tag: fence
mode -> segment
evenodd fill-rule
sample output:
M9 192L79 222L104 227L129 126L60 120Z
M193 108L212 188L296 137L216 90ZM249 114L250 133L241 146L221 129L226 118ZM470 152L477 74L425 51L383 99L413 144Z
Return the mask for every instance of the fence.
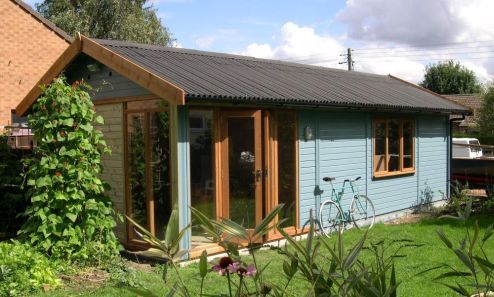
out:
M31 150L36 146L36 142L34 136L31 129L27 127L19 126L5 126L5 130L8 137L8 142L9 146L13 149L20 150Z

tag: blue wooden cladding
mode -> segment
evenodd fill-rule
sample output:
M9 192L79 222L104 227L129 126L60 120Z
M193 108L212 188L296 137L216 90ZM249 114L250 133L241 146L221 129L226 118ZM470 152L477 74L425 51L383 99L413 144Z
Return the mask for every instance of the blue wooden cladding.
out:
M447 191L448 169L448 126L447 115L406 115L416 119L415 132L415 173L411 174L384 178L373 178L373 161L372 120L377 116L386 116L386 114L368 113L301 110L299 116L299 197L300 227L306 225L309 218L310 208L317 212L320 201L328 198L331 194L330 184L325 183L321 180L325 176L335 177L334 185L338 190L346 178L352 179L361 176L361 180L357 182L360 192L369 196L374 203L377 215L384 214L409 208L425 203L441 200ZM308 140L304 139L304 129L308 126L314 130L314 137ZM341 203L345 209L350 203L351 195L347 195Z

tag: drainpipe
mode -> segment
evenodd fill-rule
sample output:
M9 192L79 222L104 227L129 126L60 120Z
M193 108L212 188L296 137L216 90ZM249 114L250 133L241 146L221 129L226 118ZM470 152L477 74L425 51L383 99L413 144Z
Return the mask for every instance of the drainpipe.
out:
M453 136L452 138L453 130L453 122L459 122L465 120L465 113L464 115L463 113L461 118L454 118L449 120L449 141L448 150L449 158L448 159L449 165L448 164L449 170L449 185L447 191L448 189L448 197L450 197L451 187L451 183L453 175L451 166L452 162L452 154Z

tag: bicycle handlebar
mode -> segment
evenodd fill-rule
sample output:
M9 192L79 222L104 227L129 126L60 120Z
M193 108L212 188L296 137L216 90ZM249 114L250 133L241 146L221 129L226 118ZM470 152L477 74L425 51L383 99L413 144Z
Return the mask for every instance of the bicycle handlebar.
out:
M322 180L326 182L330 182L335 180L337 178L333 177L323 177ZM361 176L357 177L357 178L353 180L347 179L344 180L344 183L348 182L352 183L357 181L361 179Z

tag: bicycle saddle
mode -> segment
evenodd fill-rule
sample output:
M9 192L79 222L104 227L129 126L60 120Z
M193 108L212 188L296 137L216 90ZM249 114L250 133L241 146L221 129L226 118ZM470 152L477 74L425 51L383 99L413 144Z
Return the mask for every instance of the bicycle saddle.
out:
M335 179L335 177L323 177L323 181L328 182L336 180Z

